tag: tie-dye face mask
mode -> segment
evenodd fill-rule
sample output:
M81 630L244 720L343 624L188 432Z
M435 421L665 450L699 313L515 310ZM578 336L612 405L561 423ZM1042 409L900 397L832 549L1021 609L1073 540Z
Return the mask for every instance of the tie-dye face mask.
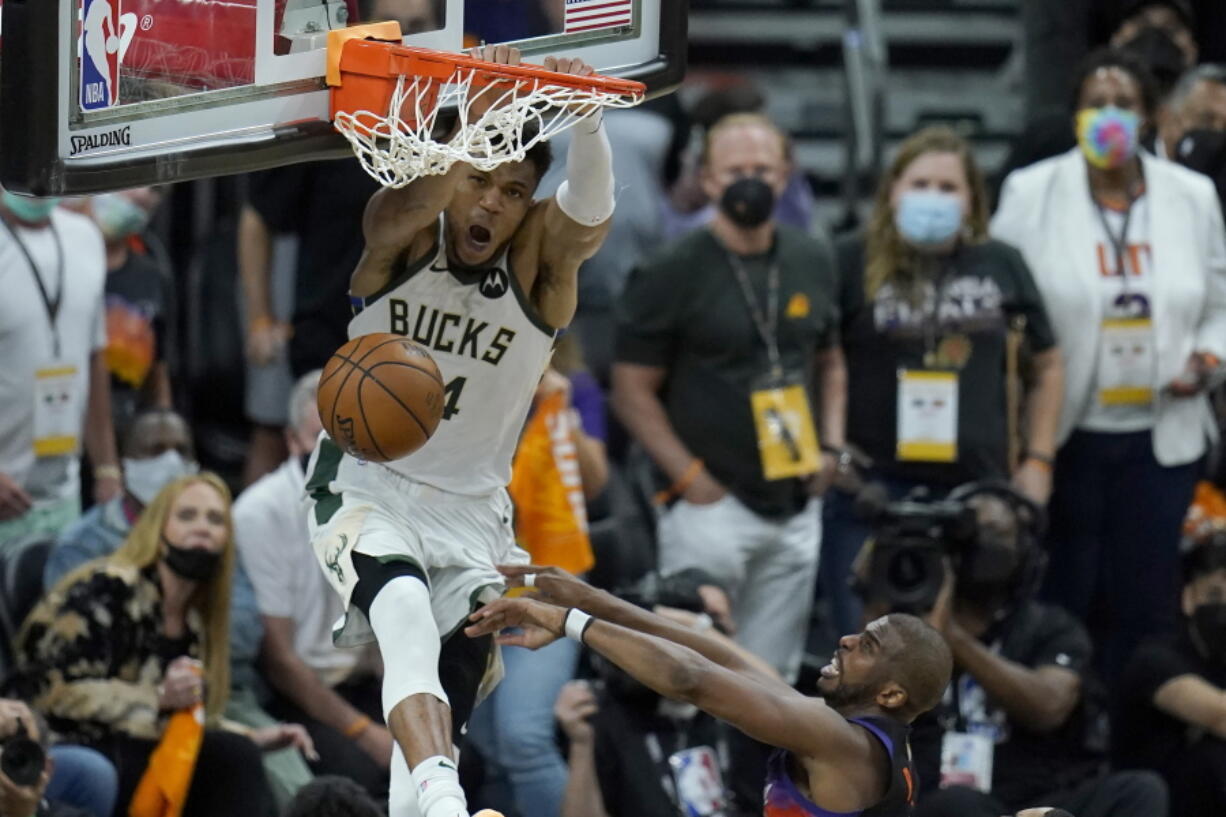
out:
M1134 112L1111 106L1099 108L1085 108L1077 113L1077 132L1079 144L1084 156L1093 165L1101 169L1114 169L1122 166L1135 156L1138 148L1140 117Z

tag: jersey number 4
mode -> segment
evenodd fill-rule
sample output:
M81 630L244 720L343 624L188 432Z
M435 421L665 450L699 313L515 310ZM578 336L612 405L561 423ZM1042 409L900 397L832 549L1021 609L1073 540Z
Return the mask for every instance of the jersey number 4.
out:
M466 377L456 377L446 384L444 388L444 395L446 399L443 410L442 419L449 420L460 413L458 403L462 392L466 383Z

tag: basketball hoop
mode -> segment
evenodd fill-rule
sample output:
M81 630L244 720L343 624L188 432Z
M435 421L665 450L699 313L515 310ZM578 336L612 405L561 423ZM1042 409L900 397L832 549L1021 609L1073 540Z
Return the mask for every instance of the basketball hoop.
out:
M464 55L402 45L398 42L339 37L329 42L328 83L331 87L331 116L334 127L347 138L366 171L386 187L401 188L420 176L445 174L455 162L466 162L485 172L508 161L521 161L535 144L557 135L602 108L630 108L643 100L646 88L642 83L599 75L582 76L552 72L536 65L502 65ZM433 138L440 109L456 108L459 120L452 138L445 142ZM481 116L470 117L475 102L489 107Z

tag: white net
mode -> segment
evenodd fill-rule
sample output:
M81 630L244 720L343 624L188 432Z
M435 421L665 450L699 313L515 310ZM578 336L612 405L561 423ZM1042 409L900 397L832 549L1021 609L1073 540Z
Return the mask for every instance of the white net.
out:
M387 112L358 111L336 113L333 125L347 138L366 171L385 187L401 188L423 175L443 175L459 160L486 172L505 162L524 160L531 146L557 135L601 108L629 108L641 102L643 96L552 85L537 79L499 79L474 90L474 70L458 67L447 82L440 83L428 77L399 76ZM454 135L445 143L432 138L441 109L457 108L458 124ZM437 86L437 98L432 99L432 86Z

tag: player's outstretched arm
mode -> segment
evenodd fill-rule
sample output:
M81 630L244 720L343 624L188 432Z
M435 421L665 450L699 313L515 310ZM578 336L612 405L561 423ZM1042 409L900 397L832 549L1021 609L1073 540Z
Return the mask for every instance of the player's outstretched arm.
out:
M583 635L583 642L660 695L694 705L760 741L808 757L851 768L871 762L871 744L863 730L852 725L818 699L808 697L783 684L765 684L748 675L722 667L689 647L594 618ZM497 637L499 643L537 649L564 635L568 609L525 598L502 598L477 610L470 618L474 623L465 630L471 638L514 627L522 628L522 632Z
M559 568L531 565L507 565L497 567L512 588L525 587L525 576L533 575L533 587L541 599L556 606L578 608L602 620L674 642L694 650L706 658L732 671L748 675L759 683L780 685L790 689L771 666L726 639L717 638L707 632L697 631L637 606L593 586Z

